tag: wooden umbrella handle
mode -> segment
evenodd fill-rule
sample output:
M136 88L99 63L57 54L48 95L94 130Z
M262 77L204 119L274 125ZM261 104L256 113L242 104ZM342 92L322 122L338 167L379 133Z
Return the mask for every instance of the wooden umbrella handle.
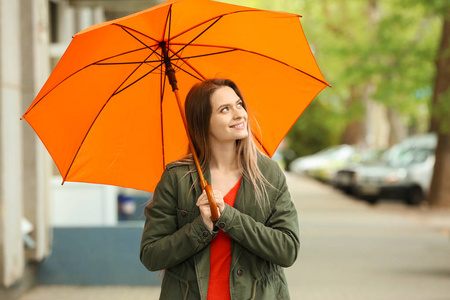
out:
M218 220L219 219L219 215L217 205L215 201L215 197L211 186L210 185L206 185L204 189L206 191L210 207L211 211L211 220L214 222Z

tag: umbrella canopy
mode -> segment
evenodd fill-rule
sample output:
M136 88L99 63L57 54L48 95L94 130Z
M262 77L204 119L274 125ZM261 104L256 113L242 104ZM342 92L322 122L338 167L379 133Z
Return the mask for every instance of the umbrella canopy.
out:
M192 85L207 78L219 77L230 78L239 85L248 104L254 137L261 149L271 156L283 138L310 102L327 84L317 65L303 32L298 15L287 13L267 11L206 0L172 0L138 13L116 20L95 25L75 35L67 50L34 101L23 116L36 132L54 160L64 180L115 185L149 191L153 191L166 165L187 154L188 142L180 110L170 86L166 81L163 48L166 48L177 77L180 96L183 100Z

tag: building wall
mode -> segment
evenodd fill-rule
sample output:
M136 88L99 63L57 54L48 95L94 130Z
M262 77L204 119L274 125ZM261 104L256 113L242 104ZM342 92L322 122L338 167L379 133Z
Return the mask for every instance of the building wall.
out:
M33 229L29 235L35 243L35 247L27 247L25 260L39 262L50 252L49 182L51 165L50 159L44 148L30 126L23 121L23 130L22 141L25 150L22 155L23 167L23 182L24 186L23 197L23 216L33 225ZM50 73L49 54L49 37L48 4L47 0L21 0L21 45L22 91L23 112L32 102L34 98Z
M50 251L49 185L50 173L50 162L45 150L28 124L20 118L35 96L49 74L49 51L48 0L24 0L18 1L0 0L0 298L7 299L35 283L36 270L33 263L42 261ZM25 230L24 223L28 224L25 243Z
M8 287L21 278L24 272L24 250L21 235L21 222L23 206L22 157L23 145L21 137L22 133L22 125L19 119L22 111L22 104L20 46L20 10L19 1L0 0L0 111L0 133L1 137L0 158L0 273L0 282L2 286Z

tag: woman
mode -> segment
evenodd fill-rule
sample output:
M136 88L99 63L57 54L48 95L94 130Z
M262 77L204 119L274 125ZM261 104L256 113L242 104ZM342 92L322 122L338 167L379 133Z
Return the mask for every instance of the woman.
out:
M181 160L168 165L155 191L153 200L145 210L147 218L142 237L140 257L143 264L152 271L165 269L160 299L290 299L283 267L290 267L296 259L299 249L298 224L297 213L290 197L284 175L276 162L259 152L253 141L248 120L247 107L241 93L235 83L226 79L210 79L193 86L186 98L185 109L189 132L207 180L212 186L220 215L219 219L213 224L206 194L199 188L197 171L190 155Z

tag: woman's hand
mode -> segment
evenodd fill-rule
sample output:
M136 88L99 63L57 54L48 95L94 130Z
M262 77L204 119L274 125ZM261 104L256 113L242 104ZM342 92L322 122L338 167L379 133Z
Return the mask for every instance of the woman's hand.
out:
M211 230L213 230L214 225L211 219L211 211L209 203L206 192L204 190L203 192L198 199L196 205L199 207L203 222L204 222L207 227ZM215 201L219 211L219 217L221 213L222 213L225 206L222 194L219 190L213 190L214 195L215 197Z

